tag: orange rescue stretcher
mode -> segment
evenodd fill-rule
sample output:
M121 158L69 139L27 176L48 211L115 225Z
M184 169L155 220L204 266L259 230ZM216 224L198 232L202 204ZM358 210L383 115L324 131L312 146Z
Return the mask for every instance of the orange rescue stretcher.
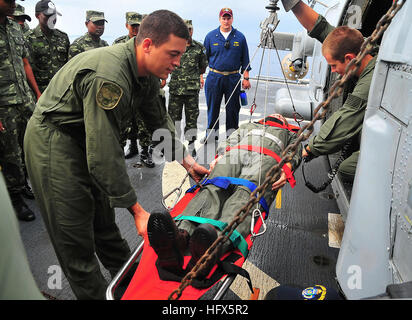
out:
M106 292L106 299L111 300L167 300L173 291L180 287L180 279L168 280L162 279L156 264L157 256L149 243L147 236L144 239L137 247L127 262L113 279L109 285ZM213 300L218 300L222 298L238 274L246 278L253 297L254 292L248 272L241 268L253 244L253 237L258 235L262 225L266 228L264 221L268 217L269 208L262 196L260 203L264 209L259 218L255 217L253 220L254 226L250 233L245 239L235 232L230 239L238 243L238 245L234 244L236 248L222 256L218 262L212 269L207 278L200 286L191 285L186 288L179 299L182 300L198 300L213 287ZM181 200L176 204L171 212L171 216L178 220L180 215L187 205L200 189L196 186L187 191ZM256 186L252 183L243 179L220 177L217 180L211 179L205 183L211 183L227 187L231 183L247 185L252 192ZM184 258L184 266L185 268L191 257L186 255ZM131 280L124 291L124 280L131 277ZM224 226L214 225L223 230ZM133 275L129 274L134 271Z

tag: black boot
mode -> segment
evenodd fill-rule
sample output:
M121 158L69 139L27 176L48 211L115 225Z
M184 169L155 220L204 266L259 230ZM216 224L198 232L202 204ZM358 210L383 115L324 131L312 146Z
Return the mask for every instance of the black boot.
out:
M21 193L23 197L25 197L27 199L34 200L35 198L31 188L30 187L26 181L26 184Z
M180 233L173 219L168 212L154 212L150 215L147 227L148 238L151 245L158 257L158 266L166 270L175 274L181 274L183 271L183 256L181 252L182 242L180 238Z
M15 210L17 216L19 220L23 221L27 221L27 222L35 220L35 215L33 211L29 208L22 198L20 194L12 194L11 197L12 203Z
M153 150L151 146L144 146L146 147L142 147L142 149L140 157L141 160L147 167L152 168L156 165L155 164L153 161L152 154L152 150Z
M137 141L135 140L129 140L131 141L129 146L128 149L127 153L125 155L125 159L129 159L139 154L138 146L137 145Z
M213 243L217 239L218 235L216 229L210 224L205 223L199 225L194 231L190 238L189 247L192 257L188 264L187 269L189 270L193 268L199 260ZM197 275L199 279L207 277L207 276L220 257L221 249L218 252L205 268Z

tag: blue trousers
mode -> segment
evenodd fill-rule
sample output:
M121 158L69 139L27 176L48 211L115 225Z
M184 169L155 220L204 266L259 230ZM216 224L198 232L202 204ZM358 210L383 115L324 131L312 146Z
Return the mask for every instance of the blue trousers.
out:
M205 89L206 100L208 108L208 129L212 129L215 124L214 129L219 130L219 123L217 120L219 117L221 104L223 96L225 97L225 104L227 103L226 110L226 131L230 134L233 130L238 129L239 121L240 101L239 101L241 85L236 86L239 81L241 76L239 73L225 76L214 72L209 72L206 80ZM237 87L232 97L228 103L227 102L230 97L235 87Z

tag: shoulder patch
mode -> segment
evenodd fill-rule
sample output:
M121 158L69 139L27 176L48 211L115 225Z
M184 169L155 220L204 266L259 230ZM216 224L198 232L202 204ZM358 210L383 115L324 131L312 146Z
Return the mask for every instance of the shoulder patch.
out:
M123 94L123 91L121 87L114 83L110 82L103 82L103 83L96 95L96 99L98 106L105 110L109 110L113 109L117 106L121 99Z

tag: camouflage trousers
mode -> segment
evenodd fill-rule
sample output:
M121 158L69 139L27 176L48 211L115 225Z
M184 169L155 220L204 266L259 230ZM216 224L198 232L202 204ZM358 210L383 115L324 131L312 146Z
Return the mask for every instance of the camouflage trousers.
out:
M168 112L176 126L178 137L180 137L180 124L175 123L182 121L182 112L184 106L186 125L184 129L185 138L190 142L191 142L196 140L197 122L199 114L199 95L198 93L194 95L176 95L170 94L169 99Z
M123 148L126 144L126 140L128 139L132 141L139 140L140 147L147 147L152 144L152 136L146 126L144 122L142 117L138 114L137 119L131 119L125 130L121 133L121 141Z
M28 103L26 104L22 104L4 107L0 107L0 120L5 128L4 132L0 132L0 163L6 182L7 187L10 194L20 193L26 184L26 172L24 163L23 142L27 123L32 113L34 107L32 103Z

